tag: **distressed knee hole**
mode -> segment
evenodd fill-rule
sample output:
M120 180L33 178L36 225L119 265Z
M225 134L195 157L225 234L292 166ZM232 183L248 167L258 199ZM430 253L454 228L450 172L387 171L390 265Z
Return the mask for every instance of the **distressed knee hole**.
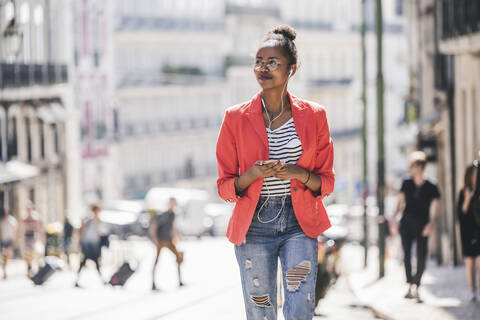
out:
M303 261L286 272L286 276L287 288L290 291L297 291L300 286L301 282L306 280L306 278L309 273L311 268L311 264L310 261L306 260L304 261Z
M270 299L269 295L259 295L257 296L251 296L251 299L254 304L260 307L270 307L271 305Z
M245 264L245 268L247 269L251 269L252 267L252 261L248 259L246 259Z
M253 282L255 287L259 287L260 286L260 282L259 279L255 278L254 280L253 278Z

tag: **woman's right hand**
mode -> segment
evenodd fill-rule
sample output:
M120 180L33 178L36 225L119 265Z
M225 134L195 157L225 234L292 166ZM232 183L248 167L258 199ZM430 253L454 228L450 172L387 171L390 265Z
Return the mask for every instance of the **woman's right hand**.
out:
M264 178L274 176L277 170L278 170L282 167L282 163L278 160L269 160L265 161L256 161L253 166L249 169L250 173L251 174L256 178Z
M467 214L468 212L468 208L470 204L470 202L472 198L473 191L469 188L465 188L464 191L464 201L462 204L462 210L464 214Z
M390 221L389 226L391 235L393 236L397 235L399 231L399 227L398 222L394 216L393 219Z

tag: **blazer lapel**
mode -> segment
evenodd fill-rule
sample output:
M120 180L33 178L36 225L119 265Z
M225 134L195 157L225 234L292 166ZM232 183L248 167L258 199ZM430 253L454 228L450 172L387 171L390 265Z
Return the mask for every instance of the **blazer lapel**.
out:
M298 161L297 164L304 167L304 162L308 164L307 158L308 156L306 151L310 149L313 137L310 136L310 128L308 125L308 121L307 114L308 110L303 105L297 98L289 93L291 103L292 115L294 122L296 131L302 145L302 155Z
M267 149L267 158L268 156L268 139L265 125L261 109L260 93L252 99L251 104L248 109L246 113L247 116L259 138Z

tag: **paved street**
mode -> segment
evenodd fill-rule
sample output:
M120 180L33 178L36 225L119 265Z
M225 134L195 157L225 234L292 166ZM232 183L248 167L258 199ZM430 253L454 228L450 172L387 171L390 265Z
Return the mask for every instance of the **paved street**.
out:
M68 270L55 273L44 286L36 287L25 276L25 264L19 260L12 262L9 269L11 276L7 281L0 281L0 319L60 319L64 320L85 319L143 319L148 320L163 319L174 320L197 319L245 320L243 301L237 266L231 244L224 238L205 238L201 240L185 240L180 244L181 250L185 251L185 260L183 268L185 287L178 289L175 258L169 251L162 252L156 275L156 280L161 292L151 292L151 270L154 249L149 241L137 240L127 242L113 241L109 250L105 251L103 273L106 280L124 259L140 261L138 270L127 283L126 288L113 288L102 284L92 262L84 271L80 279L81 288L74 288L75 273ZM425 304L416 304L402 298L405 290L403 269L397 258L392 257L387 262L387 276L377 281L377 252L375 248L370 249L369 269L362 269L362 249L358 245L348 244L342 250L342 276L316 309L321 316L314 319L374 319L376 315L385 319L430 319L429 315L441 320L465 319L472 320L479 319L480 303L469 303L463 267L453 268L448 266L438 267L430 261L425 274L423 292ZM279 311L279 320L284 319Z
M12 263L10 270L14 273L9 280L0 282L0 319L60 319L64 320L83 319L166 319L170 320L201 319L245 319L243 312L243 300L236 262L231 245L224 238L183 241L180 246L185 252L184 274L185 288L177 289L177 279L173 254L167 251L162 252L156 278L161 291L156 293L150 291L153 247L148 241L131 241L126 247L114 241L111 248L104 258L105 266L102 271L107 279L114 269L107 264L119 264L123 257L141 260L139 269L127 283L126 288L113 288L103 285L96 272L93 264L89 264L82 275L80 281L82 288L74 288L74 273L70 271L57 272L43 287L35 287L23 275L23 262ZM371 311L353 307L358 302L349 290L346 278L341 278L317 310L324 316L316 319L372 319ZM280 314L279 319L284 319Z

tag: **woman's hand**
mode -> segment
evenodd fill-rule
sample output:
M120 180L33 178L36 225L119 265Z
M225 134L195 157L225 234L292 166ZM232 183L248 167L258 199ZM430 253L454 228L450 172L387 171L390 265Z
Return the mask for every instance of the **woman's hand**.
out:
M256 161L252 167L248 170L251 175L255 178L262 178L274 176L277 171L282 167L282 163L278 160L269 160L265 161Z
M282 166L281 162L278 160L267 160L265 161L257 161L243 174L234 180L234 183L236 194L240 196L253 182L259 178L272 177L278 169Z
M397 220L396 217L393 217L389 224L390 234L393 236L397 235L399 232L399 225Z
M308 177L308 173L305 169L293 164L282 164L282 166L277 170L275 172L274 176L277 178L284 180L298 179L300 182L304 182Z
M432 232L434 227L434 223L433 222L429 222L424 228L422 232L422 236L424 237L428 237L431 233Z
M464 193L464 201L462 205L462 211L465 215L466 214L468 213L468 208L470 204L470 202L472 198L473 191L468 188L465 188Z

